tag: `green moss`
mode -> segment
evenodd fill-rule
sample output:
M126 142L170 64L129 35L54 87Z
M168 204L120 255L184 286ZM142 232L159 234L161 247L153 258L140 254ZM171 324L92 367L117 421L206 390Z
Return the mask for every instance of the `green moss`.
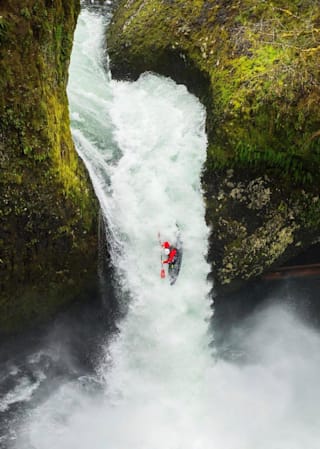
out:
M174 2L146 1L121 2L108 38L112 65L116 76L118 70L135 76L145 70L155 70L170 73L170 67L165 67L166 60L164 53L174 50L192 64L210 80L212 97L203 99L207 109L211 152L210 163L220 167L229 164L231 158L257 165L261 161L261 171L267 166L273 167L281 159L282 168L286 167L285 175L292 176L300 184L319 177L319 171L315 166L314 146L319 153L320 140L309 139L320 129L318 109L312 98L319 95L319 73L317 60L320 46L318 22L319 12L314 1L304 5L294 2L289 7L280 2L256 5L253 1L240 1L211 3L202 1ZM292 155L300 158L301 163L296 163Z
M0 41L2 28L5 34L5 45L0 46L0 167L0 224L2 231L0 244L1 256L0 273L2 282L0 292L0 331L16 330L29 320L42 319L65 303L77 297L87 284L92 284L96 278L97 242L97 202L83 165L75 151L71 138L66 87L73 34L80 7L79 1L12 0L5 6L0 6Z

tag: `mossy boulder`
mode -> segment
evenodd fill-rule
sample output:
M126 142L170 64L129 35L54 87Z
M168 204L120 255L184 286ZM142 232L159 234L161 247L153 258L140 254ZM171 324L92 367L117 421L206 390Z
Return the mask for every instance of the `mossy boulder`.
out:
M74 148L71 136L66 91L69 61L75 27L80 8L79 0L10 0L0 5L0 219L0 332L14 332L44 319L67 303L77 298L97 286L96 268L97 258L97 217L98 205L86 171Z
M235 289L239 284L256 277L306 248L320 238L320 209L319 189L320 173L320 12L317 0L258 2L251 0L123 0L118 2L107 37L111 70L115 78L135 79L144 71L154 71L186 84L191 92L195 93L206 107L207 115L208 150L203 179L207 208L206 219L212 230L209 257L212 263L217 290Z

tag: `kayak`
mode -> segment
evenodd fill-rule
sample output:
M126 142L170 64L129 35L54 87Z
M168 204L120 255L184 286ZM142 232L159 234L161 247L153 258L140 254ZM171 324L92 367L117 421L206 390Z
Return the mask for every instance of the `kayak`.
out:
M176 281L179 275L180 270L182 261L183 252L183 248L182 241L180 237L180 235L178 235L176 243L174 246L177 251L176 257L174 262L169 264L168 269L168 274L170 285L173 285Z

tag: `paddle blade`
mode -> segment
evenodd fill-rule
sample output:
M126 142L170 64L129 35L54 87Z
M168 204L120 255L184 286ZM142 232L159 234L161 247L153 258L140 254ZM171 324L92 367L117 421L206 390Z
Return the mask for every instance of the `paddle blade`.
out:
M165 277L165 270L166 269L162 268L160 274L160 276L163 280Z

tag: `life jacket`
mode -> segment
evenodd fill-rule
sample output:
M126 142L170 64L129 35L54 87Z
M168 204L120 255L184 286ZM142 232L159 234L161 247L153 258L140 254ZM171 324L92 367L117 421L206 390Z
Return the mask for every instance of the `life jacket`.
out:
M177 254L177 249L171 246L170 249L169 247L170 252L168 256L167 260L164 261L164 263L173 264L175 263Z

